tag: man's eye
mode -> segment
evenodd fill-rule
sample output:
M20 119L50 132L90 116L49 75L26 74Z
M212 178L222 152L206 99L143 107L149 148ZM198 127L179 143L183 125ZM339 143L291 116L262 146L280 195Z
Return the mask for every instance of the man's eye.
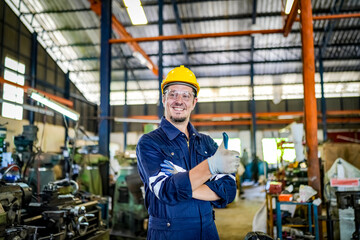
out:
M176 95L174 93L170 92L169 95L170 97L174 97Z
M189 99L190 98L189 94L183 94L183 98L185 99Z

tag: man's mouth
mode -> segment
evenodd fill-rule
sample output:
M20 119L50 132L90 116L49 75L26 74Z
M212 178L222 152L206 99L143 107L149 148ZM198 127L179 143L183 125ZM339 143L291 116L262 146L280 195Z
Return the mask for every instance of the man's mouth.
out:
M184 108L174 107L172 108L176 111L184 111Z

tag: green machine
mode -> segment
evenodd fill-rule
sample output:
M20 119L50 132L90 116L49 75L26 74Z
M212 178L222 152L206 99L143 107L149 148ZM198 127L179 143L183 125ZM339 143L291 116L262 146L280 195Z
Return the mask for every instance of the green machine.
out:
M0 127L0 168L2 167L3 153L6 152L6 141L5 143L6 133L7 129L3 127Z
M118 239L132 239L145 239L147 231L148 215L147 211L144 205L143 188L143 184L138 173L135 152L129 154L125 154L119 158L118 158L121 165L119 172L119 176L117 179L115 186L113 202L112 219L112 236Z

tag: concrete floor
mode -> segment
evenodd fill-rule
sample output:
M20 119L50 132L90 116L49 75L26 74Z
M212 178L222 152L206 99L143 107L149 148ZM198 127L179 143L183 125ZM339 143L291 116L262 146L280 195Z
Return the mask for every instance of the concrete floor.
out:
M215 209L215 220L216 224L219 234L221 240L235 240L244 239L247 233L252 231L252 226L253 218L255 214L260 208L265 201L265 193L264 186L249 186L243 188L244 193L241 197L237 196L234 202L230 204L224 209Z

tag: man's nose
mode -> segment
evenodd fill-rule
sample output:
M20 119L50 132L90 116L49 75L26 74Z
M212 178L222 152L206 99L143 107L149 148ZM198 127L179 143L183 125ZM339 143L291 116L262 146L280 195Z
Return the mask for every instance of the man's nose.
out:
M177 101L180 97L182 101L182 98L183 100L182 94L177 94L179 93L175 94L175 98Z

